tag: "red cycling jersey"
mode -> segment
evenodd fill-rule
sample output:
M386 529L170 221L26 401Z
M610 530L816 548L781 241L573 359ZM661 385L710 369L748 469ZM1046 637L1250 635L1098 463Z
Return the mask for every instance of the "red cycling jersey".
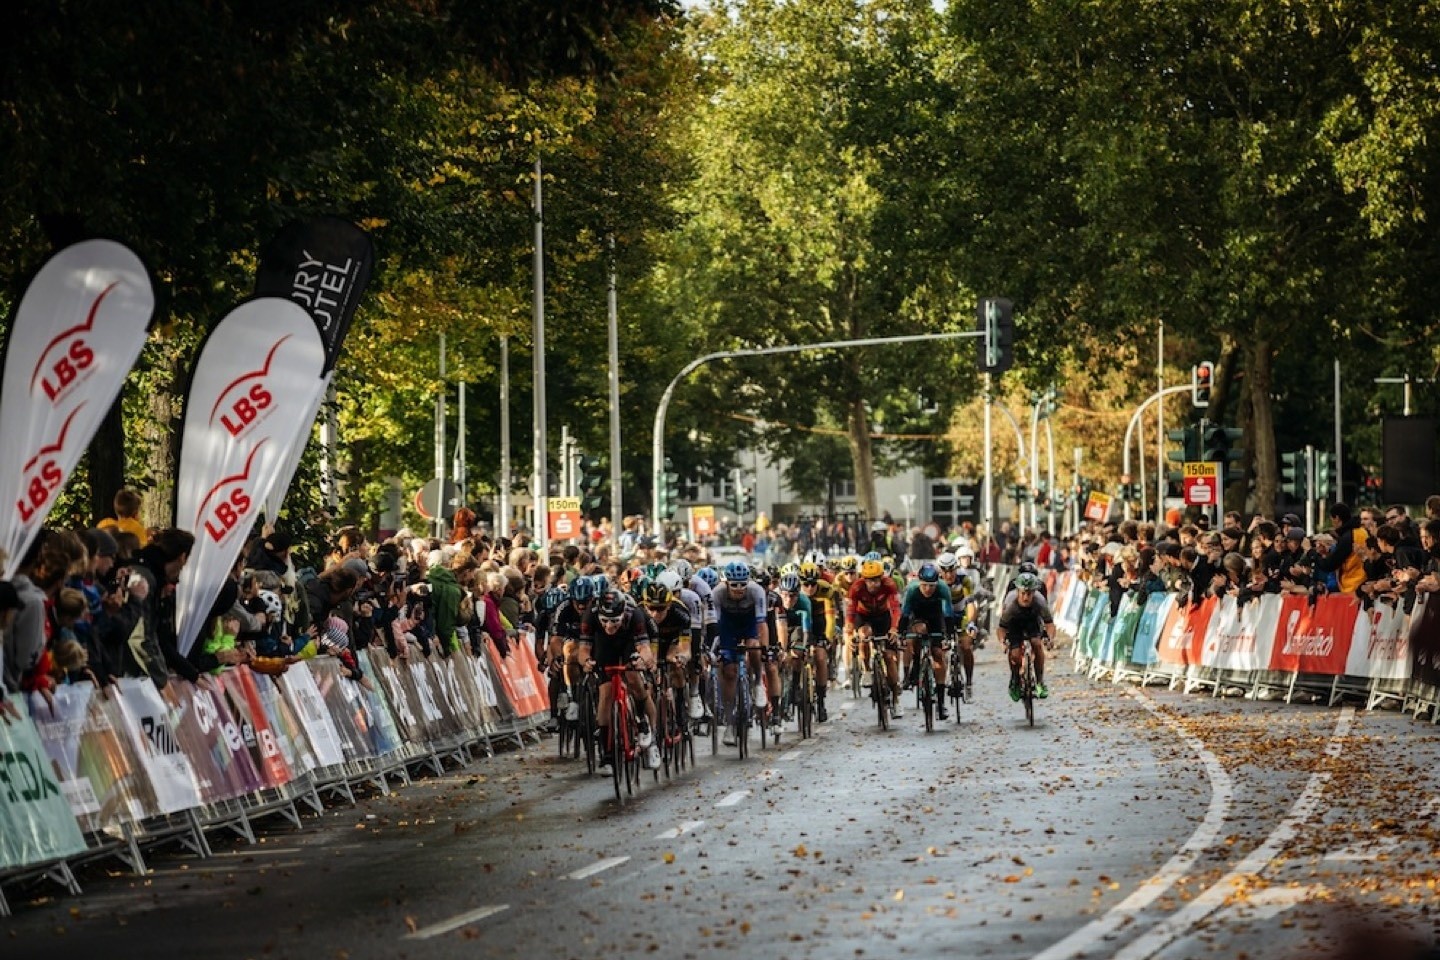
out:
M879 588L872 591L865 580L857 578L850 588L848 594L848 606L846 620L848 626L854 627L857 622L889 611L892 623L898 622L900 611L900 595L895 582L889 577L881 577Z

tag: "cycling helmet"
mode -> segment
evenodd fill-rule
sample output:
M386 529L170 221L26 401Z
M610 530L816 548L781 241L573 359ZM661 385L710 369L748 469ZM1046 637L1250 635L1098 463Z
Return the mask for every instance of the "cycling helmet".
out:
M877 551L870 551L863 555L861 559L862 562L867 561L880 561L882 558L881 554Z
M720 580L720 574L712 567L707 566L700 568L694 575L713 589L717 586Z
M958 564L958 559L955 553L947 551L940 554L935 562L940 571L945 571L954 570Z
M681 576L674 571L667 570L654 578L653 583L658 585L662 585L673 594L678 594L683 587L684 583Z
M657 561L646 564L643 568L643 572L646 577L652 580L666 570L666 565L662 562Z
M600 617L613 618L624 616L628 608L627 597L620 591L612 588L601 594L597 601L596 612Z
M933 584L938 582L940 578L940 573L939 569L935 563L930 561L925 561L920 566L917 572L917 577L920 582Z
M779 583L779 591L789 593L797 593L800 588L800 577L793 573L781 576Z
M779 573L782 577L791 573L798 573L801 567L801 565L792 561L785 564L780 568Z
M641 596L644 604L651 607L661 607L668 606L673 600L673 593L658 579L648 581Z
M541 612L557 609L563 605L567 597L566 591L559 587L551 587L540 595L539 608Z
M583 603L593 600L598 592L592 579L588 577L577 577L570 586L569 598L578 603Z
M819 565L824 563L825 559L823 552L817 549L813 549L805 554L802 562L807 562Z
M894 569L894 564L892 559L887 557L882 562L882 567L885 576L892 576Z
M958 559L973 559L975 555L973 548L968 544L961 544L955 552Z
M1039 588L1040 584L1039 577L1032 573L1021 573L1014 578L1013 585L1017 590L1022 591L1032 592Z
M865 560L860 564L859 573L860 577L864 579L878 578L884 575L884 571L883 566L879 560Z
M650 586L653 581L649 576L644 575L640 575L631 580L629 587L629 593L632 597L639 598L644 596L646 589Z
M1030 561L1025 561L1018 565L1017 572L1020 574L1034 574L1038 575L1038 569L1035 563Z
M673 560L672 569L682 582L688 582L694 574L694 567L687 559L682 559Z
M853 574L858 570L860 561L858 557L852 553L841 558L839 566L841 571Z
M768 569L762 566L752 567L752 579L765 589L769 589L774 579Z
M813 562L807 562L800 565L798 572L798 578L801 582L808 583L815 583L820 579L821 573L820 566Z
M749 566L743 562L737 560L726 563L722 571L721 577L729 584L744 584L749 582L751 574Z
M283 602L278 594L269 590L260 590L258 595L264 606L264 610L275 620L282 619L284 610Z

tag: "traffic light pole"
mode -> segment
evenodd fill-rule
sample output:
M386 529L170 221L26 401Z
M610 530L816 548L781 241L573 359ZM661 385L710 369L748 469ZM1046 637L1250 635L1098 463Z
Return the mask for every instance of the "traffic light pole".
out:
M1123 450L1123 462L1122 473L1126 476L1131 476L1131 447L1135 429L1146 408L1163 397L1191 389L1190 383L1165 388L1154 393L1137 408L1131 418L1125 434ZM1164 436L1162 431L1160 442L1162 454L1162 460L1158 467L1161 479L1157 485L1157 492L1163 489L1165 471L1163 457ZM1145 484L1141 483L1141 516L1147 511L1147 501ZM1123 506L1123 515L1125 519L1131 519L1131 511L1130 502L1127 497ZM1163 507L1163 499L1157 506L1157 521L1159 512Z
M756 356L766 356L802 352L941 340L984 337L983 331L961 331L876 338L866 338L714 352L697 357L680 370L667 386L657 406L652 438L652 515L658 531L663 522L661 501L664 467L664 426L668 406L679 383L698 368L711 361Z

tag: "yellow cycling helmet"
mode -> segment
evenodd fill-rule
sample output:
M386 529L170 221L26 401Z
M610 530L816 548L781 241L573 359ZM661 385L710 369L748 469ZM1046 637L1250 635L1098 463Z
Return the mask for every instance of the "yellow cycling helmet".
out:
M839 563L840 571L848 573L855 573L859 566L859 557L853 554L842 557Z
M874 560L867 560L860 564L859 571L859 575L864 579L878 578L884 575L884 569L881 562Z
M821 578L821 571L819 566L812 562L807 562L800 565L798 571L798 577L802 583L815 583Z

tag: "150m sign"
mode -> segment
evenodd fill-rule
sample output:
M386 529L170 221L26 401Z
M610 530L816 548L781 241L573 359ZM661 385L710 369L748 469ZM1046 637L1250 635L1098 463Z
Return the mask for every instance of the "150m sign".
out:
M1217 504L1219 495L1219 463L1211 461L1188 461L1183 464L1182 481L1184 500L1187 505L1210 506Z

